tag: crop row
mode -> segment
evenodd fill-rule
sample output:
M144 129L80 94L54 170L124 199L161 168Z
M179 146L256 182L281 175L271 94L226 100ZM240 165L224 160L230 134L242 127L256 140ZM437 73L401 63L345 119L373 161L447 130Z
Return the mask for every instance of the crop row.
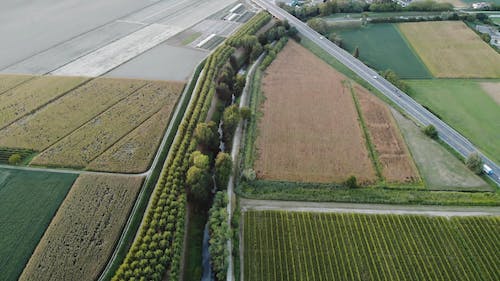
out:
M496 237L500 227L500 217L439 218L435 217L392 215L330 214L275 212L245 212L244 229L244 270L245 280L418 280L500 280L500 272L495 262L500 256L500 243Z

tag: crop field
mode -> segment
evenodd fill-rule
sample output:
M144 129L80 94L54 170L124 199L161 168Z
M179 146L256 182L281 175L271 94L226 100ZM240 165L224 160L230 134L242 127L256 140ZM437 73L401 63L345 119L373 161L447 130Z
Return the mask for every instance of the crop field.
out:
M4 169L0 169L0 280L11 281L17 280L32 253L74 181L77 176L66 174L57 174L42 172L34 172Z
M76 181L43 236L21 275L19 280L96 280L112 252L139 190L143 179L139 177L82 175Z
M400 77L409 79L411 78L418 79L433 77L424 64L402 36L394 24L373 24L362 28L354 29L342 29L337 32L342 37L344 46L351 54L358 46L360 59L368 65L382 71L388 69L394 70Z
M362 184L376 180L375 172L368 154L355 106L349 87L343 82L346 78L297 43L290 41L269 67L263 81L262 90L266 99L262 109L263 115L258 126L258 136L256 141L257 155L254 165L258 178L277 180L319 182L341 182L353 174Z
M491 187L487 184L479 177L470 171L464 164L437 142L427 137L415 123L401 115L400 113L393 110L393 115L399 126L401 132L405 138L409 148L423 178L427 188L433 190L479 191L492 191Z
M0 131L0 146L26 148L41 151L67 135L79 127L129 95L147 83L146 81L120 79L98 78L87 83L58 99L32 114L26 116L22 118Z
M63 95L80 84L84 82L87 78L79 77L70 77L47 76L37 78L22 84L0 95L0 112L3 112L0 116L0 129L27 114L28 114L47 103Z
M174 107L182 89L183 83L165 82L158 81L149 83L125 98L85 124L41 153L33 159L32 164L39 165L61 166L72 167L85 167L100 155L156 113L164 106L168 105L171 111Z
M500 228L500 217L432 217L424 216L351 214L260 211L244 212L244 281L300 280L340 280L344 281L357 280L454 280L500 280L500 273L497 262L500 257L500 243L497 238Z
M0 77L0 95L6 91L12 88L33 77L34 76L26 75L19 75L5 74L1 74Z
M172 105L167 104L158 112L153 115L146 121L135 129L98 157L88 165L87 169L91 170L123 172L134 172L136 173L146 171L152 159L151 157L161 141L164 132L168 124L166 121L170 119Z
M405 23L399 24L399 28L434 76L441 78L500 78L500 55L486 43L481 40L479 36L462 22L455 21L453 22L433 22Z
M382 175L386 181L391 183L398 182L411 183L419 181L419 177L418 172L414 164L404 141L391 115L389 108L377 98L359 85L353 86L361 111L361 112L378 157L378 159L382 167Z
M411 95L416 101L429 108L435 113L439 115L441 119L457 130L477 146L486 154L491 157L493 161L500 162L500 123L494 120L500 120L500 106L486 93L483 90L478 82L471 80L443 79L437 80L413 80L407 82L411 89Z

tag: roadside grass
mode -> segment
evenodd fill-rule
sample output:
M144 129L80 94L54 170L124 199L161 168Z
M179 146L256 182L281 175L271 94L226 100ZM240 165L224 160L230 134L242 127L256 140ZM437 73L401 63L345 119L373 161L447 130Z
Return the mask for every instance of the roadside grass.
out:
M249 211L244 213L244 280L330 280L334 281L375 280L484 280L492 281L499 280L500 274L497 263L499 246L497 238L500 224L500 216L464 217L436 217L417 215L394 215L265 211Z
M343 46L352 54L357 46L359 49L360 59L366 64L380 71L390 69L396 72L401 78L414 79L432 78L432 74L429 72L424 64L401 35L394 24L386 23L388 24L370 24L364 27L356 29L340 29L337 32L343 40Z
M473 143L494 161L500 164L500 121L500 107L482 88L479 82L474 80L452 79L440 79L436 80L414 80L406 81L411 90L409 94L418 102L439 115L441 119L461 133Z
M7 74L0 74L0 95L9 90L26 81L35 77L36 76L28 75Z
M79 168L85 167L97 157L144 122L151 116L160 110L162 106L168 105L171 111L174 108L183 86L183 83L166 82L154 81L141 88L80 127L76 130L50 147L34 158L31 164L43 166L56 166ZM166 122L169 120L162 120Z
M440 78L500 78L500 55L463 22L452 21L436 22L402 23L397 26L433 75Z
M426 187L431 190L479 191L492 191L492 188L479 177L471 172L464 164L439 143L426 136L414 122L402 116L400 113L393 110L393 115L396 120L403 135L412 153L414 159L423 177Z
M23 271L19 280L95 280L99 275L112 252L143 181L143 177L138 177L103 175L81 175L76 181L58 210Z
M67 194L76 178L76 175L25 171L6 169L0 169L0 280L6 281L17 280L54 215Z
M30 113L40 107L64 95L84 82L89 78L79 77L43 76L40 76L20 85L0 95L0 112L2 113L0 116L0 129L19 119L25 115Z
M359 19L363 17L363 14L367 14L369 18L383 18L387 17L406 16L430 16L441 15L442 12L432 12L412 11L403 11L399 12L374 12L352 13L335 13L331 15L322 18L327 19Z
M148 81L140 80L103 78L97 78L88 82L37 111L20 119L9 126L0 131L0 146L26 148L41 151L72 132L87 122L127 97L141 87L145 85Z

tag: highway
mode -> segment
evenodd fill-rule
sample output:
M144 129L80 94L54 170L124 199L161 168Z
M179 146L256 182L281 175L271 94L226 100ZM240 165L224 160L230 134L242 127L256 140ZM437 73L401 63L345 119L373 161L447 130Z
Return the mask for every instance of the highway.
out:
M258 5L269 12L278 19L286 20L299 31L302 35L315 43L325 51L334 57L383 94L410 116L425 126L430 124L434 125L438 132L440 139L466 158L471 152L478 152L485 164L492 168L493 172L489 177L493 181L500 187L500 167L495 163L479 151L473 144L410 97L382 77L375 71L370 68L354 57L349 53L328 40L301 21L280 8L274 3L263 0L252 0Z

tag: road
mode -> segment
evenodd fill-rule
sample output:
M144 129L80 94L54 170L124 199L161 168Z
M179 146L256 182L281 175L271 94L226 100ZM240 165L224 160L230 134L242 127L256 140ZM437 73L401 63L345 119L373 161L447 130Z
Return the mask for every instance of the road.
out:
M410 97L382 77L375 71L370 68L344 50L325 38L321 35L296 18L277 6L273 3L263 0L253 0L254 2L277 18L288 21L292 26L295 26L302 35L312 41L325 51L334 57L383 94L410 116L425 126L431 124L435 126L439 134L440 139L454 149L465 158L472 152L479 152L485 164L492 168L493 174L488 176L500 187L500 167L495 163L480 152L473 144Z
M278 210L308 212L323 212L375 214L404 214L451 217L456 216L500 216L500 207L448 206L397 205L367 204L344 203L328 202L313 202L291 201L265 200L257 200L240 198L240 204L242 211L255 210L259 211L266 210Z

